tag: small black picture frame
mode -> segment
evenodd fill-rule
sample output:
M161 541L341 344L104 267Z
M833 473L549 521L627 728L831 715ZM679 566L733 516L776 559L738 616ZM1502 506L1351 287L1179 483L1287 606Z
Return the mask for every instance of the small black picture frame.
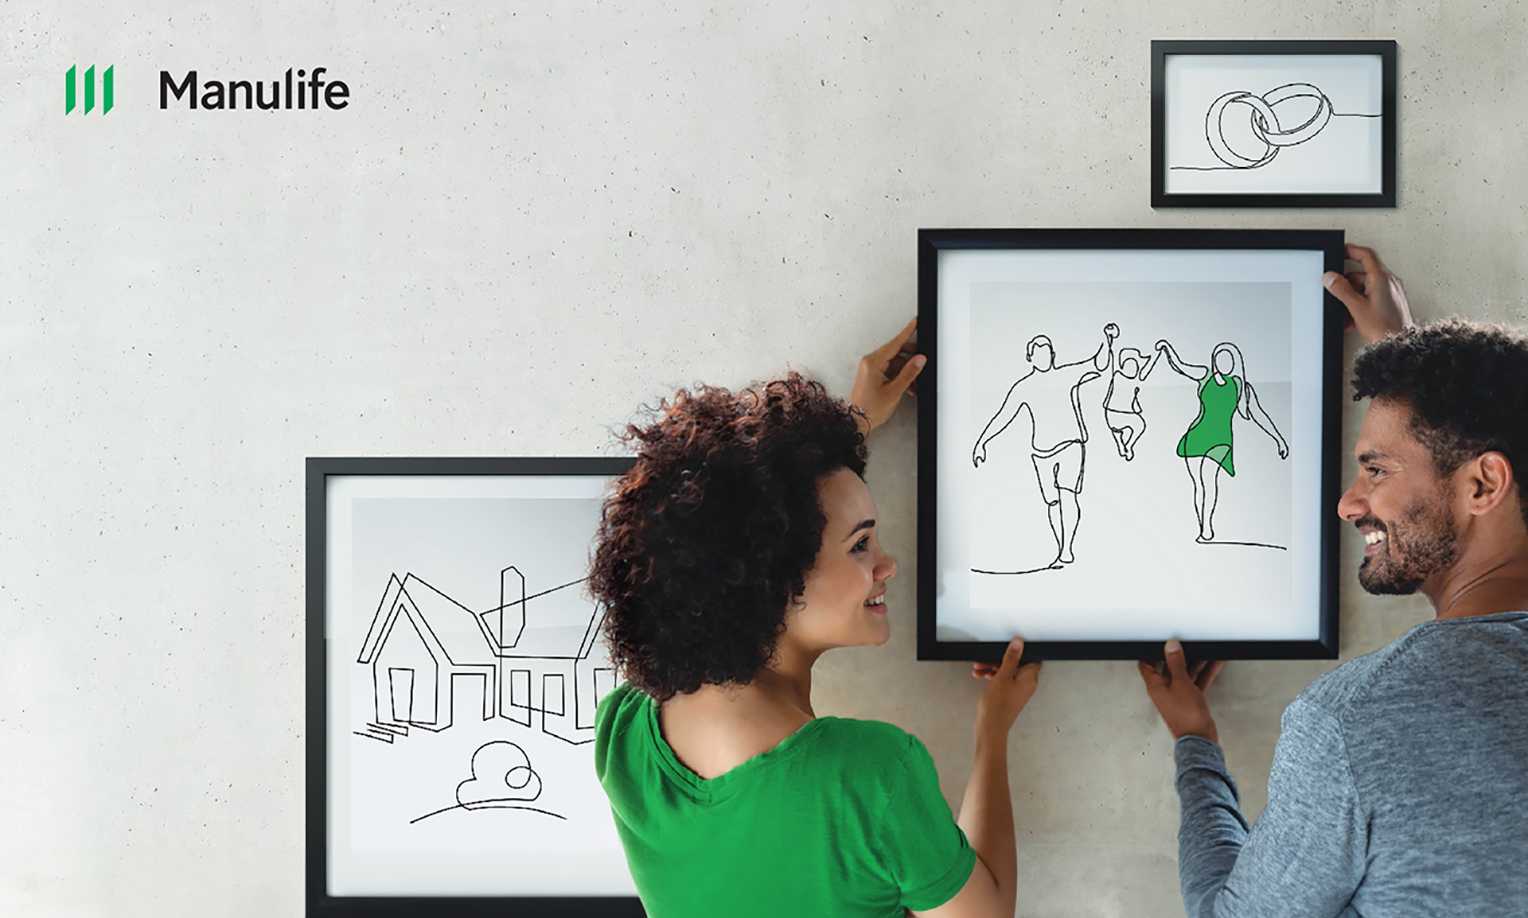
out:
M1151 45L1151 207L1396 207L1397 43L1393 40L1152 40ZM1285 71L1270 70L1265 85L1244 85L1236 78L1219 88L1199 122L1188 118L1200 108L1175 110L1170 99L1169 60L1175 57L1374 57L1379 68L1377 91L1378 111L1340 111L1341 106L1369 107L1351 96L1329 97L1323 89ZM1328 128L1360 133L1378 147L1379 162L1365 167L1380 180L1376 189L1367 181L1354 184L1350 191L1300 187L1298 178L1285 174L1275 181L1262 179L1275 159L1303 155L1303 167L1311 170L1313 163L1347 164L1369 144L1328 142L1326 146L1300 147ZM1298 124L1280 125L1274 107L1289 105ZM1232 113L1246 109L1247 125ZM1266 118L1275 121L1271 132ZM1365 126L1377 120L1377 128Z
M990 253L1051 251L1073 259L1084 249L1152 256L1199 252L1211 257L1296 251L1304 256L1314 275L1301 281L1319 287L1323 271L1343 269L1345 235L1339 230L1137 229L921 229L918 240L919 299L918 326L919 349L929 360L919 380L918 415L917 660L997 661L1008 637L971 640L939 636L941 605L957 594L943 578L952 571L965 572L965 557L947 563L940 557L941 450L950 462L952 446L941 446L942 435L968 436L955 420L947 431L940 428L943 412L971 413L975 425L988 406L978 416L966 405L944 404L944 381L968 371L951 362L971 359L979 345L942 344L942 292L941 256L957 252ZM1321 378L1305 397L1307 441L1304 480L1316 482L1313 492L1296 495L1320 506L1306 509L1306 563L1301 569L1307 595L1315 596L1316 624L1309 638L1292 640L1183 640L1192 659L1336 659L1340 647L1337 590L1338 523L1335 508L1339 496L1341 359L1345 311L1325 289L1302 294L1316 313L1304 320L1313 333L1303 341L1291 333L1290 350ZM1148 639L1036 639L1026 636L1025 658L1088 660L1161 658L1163 634ZM1001 343L1012 366L1024 365L1024 342L1016 338ZM1127 334L1149 335L1144 318L1128 317ZM1076 273L1075 262L1058 286L1098 278ZM1036 481L1026 468L1027 479L1014 478L1012 488L1034 490ZM1094 445L1109 462L1108 439L1095 431ZM991 571L970 569L973 574L1033 572L1027 570ZM969 440L955 441L970 456ZM1161 432L1151 448L1164 449ZM1169 437L1177 432L1172 423L1164 423ZM1088 510L1082 510L1082 526L1088 524Z
M329 480L337 476L585 476L618 477L630 468L634 460L616 457L311 457L306 459L306 809L305 914L311 918L397 918L426 915L444 918L488 918L492 916L559 916L563 918L638 918L646 913L635 895L547 896L396 895L336 896L329 894L329 749L330 661L326 638L328 582Z

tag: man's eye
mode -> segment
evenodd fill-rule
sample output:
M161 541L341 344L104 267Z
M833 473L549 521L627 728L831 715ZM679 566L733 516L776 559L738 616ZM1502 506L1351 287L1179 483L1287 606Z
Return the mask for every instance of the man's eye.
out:
M1367 469L1367 471L1371 478L1376 478L1380 477L1384 474L1384 470L1372 466Z

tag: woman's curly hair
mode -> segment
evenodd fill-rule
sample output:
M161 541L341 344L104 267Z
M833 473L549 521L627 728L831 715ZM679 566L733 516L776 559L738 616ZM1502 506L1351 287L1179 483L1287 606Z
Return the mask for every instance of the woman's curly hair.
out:
M829 395L821 384L792 371L787 377L735 391L709 385L682 389L650 411L652 423L628 425L621 439L635 449L636 461L604 503L589 583L591 595L606 607L605 630L613 661L627 680L659 701L710 684L747 684L771 658L789 605L799 599L820 546L825 519L817 494L818 479L843 467L863 476L867 455L855 408Z
M1464 462L1489 450L1504 453L1517 477L1524 519L1528 521L1528 434L1528 339L1499 325L1452 319L1400 331L1367 347L1356 357L1354 371L1354 398L1390 399L1407 405L1412 413L1411 430L1428 449L1439 474L1451 474Z

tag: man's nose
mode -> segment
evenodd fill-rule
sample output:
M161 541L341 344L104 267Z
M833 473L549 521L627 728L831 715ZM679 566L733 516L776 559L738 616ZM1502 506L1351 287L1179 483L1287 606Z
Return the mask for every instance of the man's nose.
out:
M1367 514L1367 502L1360 493L1360 482L1355 480L1342 495L1337 506L1338 516L1348 522L1352 522Z

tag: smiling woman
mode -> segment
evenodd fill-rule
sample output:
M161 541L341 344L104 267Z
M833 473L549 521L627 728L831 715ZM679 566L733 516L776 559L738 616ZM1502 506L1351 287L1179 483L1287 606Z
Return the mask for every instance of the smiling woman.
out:
M821 384L795 375L736 393L715 386L681 390L658 407L659 418L647 427L629 426L626 438L637 445L637 463L605 506L590 589L608 607L607 634L613 659L633 685L661 701L709 683L746 683L766 664L784 627L789 599L805 592L807 572L817 554L826 523L816 490L817 480L841 470L862 485L866 448L849 406L829 396Z
M863 360L850 404L830 396L821 384L796 374L736 391L700 385L660 403L651 422L626 429L637 456L604 505L589 590L606 608L606 640L626 682L601 700L595 722L595 760L638 891L649 913L669 916L772 915L901 916L906 908L952 918L1012 914L1016 867L1006 764L1006 733L1035 686L1035 669L1018 667L1021 644L1011 648L1000 670L982 666L972 674L992 680L978 712L977 768L959 824L952 818L930 756L921 741L889 723L815 715L811 700L811 666L830 648L884 644L891 635L885 595L898 565L880 543L877 507L865 483L865 434L891 416L925 361L906 352L916 325L910 323L901 334Z

